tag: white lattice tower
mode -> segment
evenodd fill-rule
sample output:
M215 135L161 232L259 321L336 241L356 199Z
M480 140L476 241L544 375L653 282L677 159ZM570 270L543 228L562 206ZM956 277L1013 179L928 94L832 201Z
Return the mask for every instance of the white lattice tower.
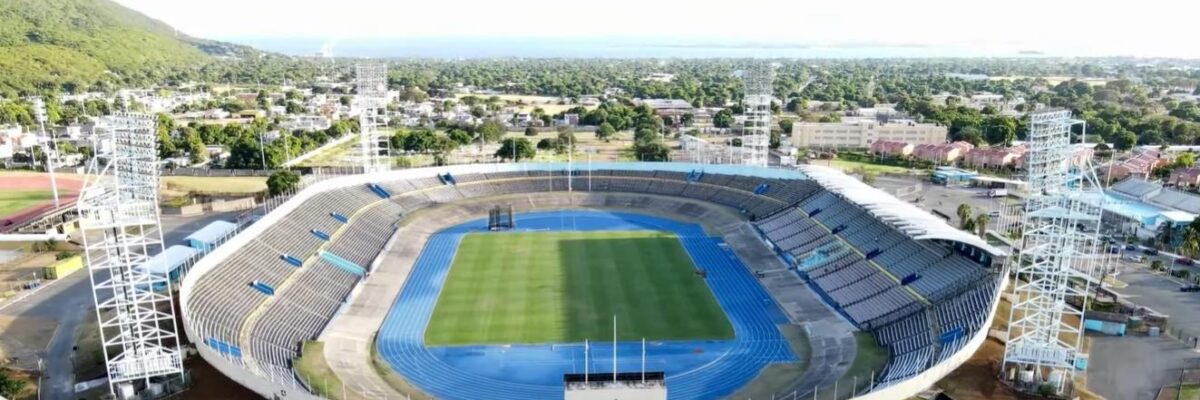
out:
M770 140L771 124L771 111L770 107L773 97L773 88L774 72L772 66L768 63L755 63L745 70L742 77L744 82L744 120L741 140L742 146L741 150L742 164L757 166L767 166Z
M90 162L84 187L77 203L85 256L91 280L111 392L121 383L142 380L150 382L150 378L183 373L182 362L178 348L177 330L169 277L152 273L144 265L150 257L163 250L158 207L159 167L154 117L141 114L119 114L103 119L95 141L95 156Z
M1030 147L1026 161L1026 171L1029 193L1025 203L1020 255L1012 258L1011 268L1018 278L1013 286L1013 297L1004 362L1005 371L1015 367L1032 372L1037 383L1051 381L1060 392L1066 383L1072 380L1083 334L1084 310L1069 303L1084 304L1090 287L1095 280L1096 268L1104 259L1099 233L1102 211L1103 191L1090 165L1077 165L1072 162L1071 130L1074 125L1082 125L1083 121L1072 119L1069 111L1055 110L1031 114L1028 140Z
M385 171L390 169L390 154L388 142L389 137L386 133L386 121L383 114L386 108L387 100L387 66L382 64L357 64L356 69L356 91L355 108L358 113L360 122L359 149L360 164L364 169L364 173Z

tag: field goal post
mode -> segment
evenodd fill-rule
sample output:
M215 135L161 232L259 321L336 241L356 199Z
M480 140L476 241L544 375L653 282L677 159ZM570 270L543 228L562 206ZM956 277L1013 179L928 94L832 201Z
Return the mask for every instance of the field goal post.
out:
M505 208L499 205L495 205L489 212L488 230L493 231L510 230L515 229L515 224L513 214L513 206L510 204Z

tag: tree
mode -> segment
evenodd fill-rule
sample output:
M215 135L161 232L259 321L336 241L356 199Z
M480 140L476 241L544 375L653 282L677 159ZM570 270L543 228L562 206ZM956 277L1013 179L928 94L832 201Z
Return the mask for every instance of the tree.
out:
M967 229L967 225L971 220L972 208L969 204L963 203L956 208L956 213L960 220L960 228Z
M251 135L242 135L230 148L228 159L225 162L226 168L235 169L263 169L263 165L262 161L263 155L261 147L258 141Z
M349 96L340 96L339 101L340 105L345 106L350 106L352 103L352 98Z
M282 169L274 172L269 176L266 182L269 196L275 196L296 190L299 184L300 180L299 176L290 170Z
M790 119L781 119L779 122L779 127L783 133L790 133L792 130L794 125L794 121Z
M990 221L990 216L985 213L981 213L975 216L974 227L977 231L978 235L983 239L986 235L986 230L987 226Z
M447 134L448 138L452 140L460 145L465 145L470 143L473 139L472 135L466 131L461 129L451 129Z
M635 144L634 149L636 157L642 161L656 161L660 162L665 161L669 161L669 155L670 149L659 140Z
M536 146L537 150L550 150L555 148L558 146L557 139L551 138L543 138L537 142Z
M1200 258L1200 230L1200 218L1196 218L1183 229L1183 236L1179 248L1181 253L1190 257L1191 258Z
M209 155L206 147L198 133L194 130L190 130L185 137L185 141L189 155L189 161L193 164L197 164L202 163L208 159Z
M178 151L170 135L175 126L174 122L169 115L161 113L157 114L155 126L158 145L158 153L159 159L164 159L174 157L178 155Z
M524 132L524 135L528 137L536 136L538 135L538 131L535 127L531 126L527 127Z
M505 131L503 126L498 121L490 120L479 125L477 132L479 138L484 142L496 142L502 137Z
M965 141L973 145L978 146L984 143L984 139L979 129L973 126L967 126L959 131L959 133L955 139Z
M713 118L713 123L715 127L720 128L729 128L734 122L733 113L728 109L722 109L715 114Z
M597 139L607 142L615 135L616 131L612 125L607 122L604 122L600 124L595 132Z
M560 129L557 136L555 151L560 154L568 152L568 151L573 152L576 145L574 134L570 127L564 127L567 129Z
M1130 131L1126 130L1116 135L1113 139L1114 148L1119 151L1129 151L1138 141L1138 136Z
M24 390L27 383L24 381L16 379L10 376L9 370L5 368L0 368L0 395L9 398L15 398L20 392Z
M999 145L1010 146L1012 142L1016 139L1017 126L1017 122L1015 118L1004 116L994 116L987 118L984 122L984 128L985 138L988 143L994 145Z
M523 159L530 159L534 157L536 153L531 142L525 138L508 138L501 141L501 146L494 155L502 160L511 159L518 162Z
M1185 152L1178 155L1174 161L1173 165L1177 168L1187 168L1195 165L1196 157L1194 153L1189 152Z

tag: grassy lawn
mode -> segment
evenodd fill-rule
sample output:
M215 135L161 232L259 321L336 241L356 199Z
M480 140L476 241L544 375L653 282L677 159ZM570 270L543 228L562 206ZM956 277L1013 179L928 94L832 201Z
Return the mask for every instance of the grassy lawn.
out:
M342 396L343 391L342 383L329 365L324 356L324 343L317 341L308 341L303 343L301 357L295 360L294 365L297 372L317 394L324 398L345 400Z
M866 332L855 332L855 338L857 343L855 359L841 380L847 382L857 376L859 384L863 385L870 380L873 372L877 379L879 374L887 363L888 359L888 353L887 349L878 345L872 335Z
M792 363L781 363L771 364L764 368L755 379L748 383L733 395L728 398L732 399L769 399L779 397L780 391L787 390L790 385L799 380L809 366L811 361L812 349L806 332L802 326L787 324L779 326L780 331L789 342L789 346L799 361Z
M429 345L581 342L585 339L611 338L614 314L617 319L619 338L629 340L729 339L733 337L732 327L705 283L694 274L693 265L677 238L671 233L640 231L609 231L601 232L476 233L464 236L426 332L425 341Z
M35 205L52 200L53 196L51 190L31 189L20 189L16 190L8 190L0 191L0 216L5 216Z
M162 184L172 191L206 193L227 193L250 194L266 191L266 177L203 177L181 176L163 176L161 180Z
M1178 398L1181 400L1200 400L1200 385L1182 385L1180 389L1179 396Z

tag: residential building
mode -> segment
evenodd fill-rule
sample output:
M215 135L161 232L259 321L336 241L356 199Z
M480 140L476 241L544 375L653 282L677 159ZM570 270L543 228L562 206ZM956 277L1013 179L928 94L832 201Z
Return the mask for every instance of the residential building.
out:
M964 164L968 166L983 168L1000 168L1018 165L1028 151L1027 145L1017 145L1019 146L985 148L975 149L966 154L964 158Z
M952 143L932 144L923 144L915 146L912 153L914 158L939 164L947 164L955 162L974 149L974 146L969 143L962 141L957 141Z
M1179 168L1172 171L1168 180L1169 184L1181 187L1200 187L1200 167L1190 167L1186 168Z
M1114 165L1110 164L1108 168L1103 168L1103 173L1106 177L1106 179L1112 181L1125 179L1129 177L1139 177L1143 179L1149 178L1154 169L1160 168L1168 163L1166 159L1161 158L1159 151L1152 149L1145 149L1135 153L1133 157L1122 161Z
M871 144L870 151L875 154L883 156L892 156L906 158L911 155L915 147L914 145L910 143L896 142L883 140L879 140Z
M875 142L880 140L896 142L910 143L914 145L946 143L947 128L942 125L910 123L882 123L872 120L855 120L849 122L827 123L795 123L791 131L793 144L799 148L846 148L867 149Z

